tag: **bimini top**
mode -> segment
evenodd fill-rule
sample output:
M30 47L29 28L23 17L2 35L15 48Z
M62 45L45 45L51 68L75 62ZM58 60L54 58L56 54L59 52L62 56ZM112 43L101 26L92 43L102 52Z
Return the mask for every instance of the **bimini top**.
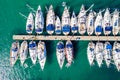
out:
M102 32L102 26L97 26L96 28L96 32Z
M70 32L70 26L68 25L64 25L62 29L63 32Z
M120 52L120 49L115 49L116 52Z
M70 29L74 30L78 30L78 26L74 26Z
M56 33L61 33L61 30L55 30Z
M55 27L53 24L49 24L46 28L47 29L45 30L52 31L56 28Z
M28 32L32 31L32 25L30 24L26 27L28 27L27 33Z
M16 47L17 48L13 48L12 51L15 52L19 49Z
M38 32L42 32L43 29L39 28L34 31Z
M66 45L66 48L73 48L73 45L70 43Z
M112 26L106 26L105 29L105 31L112 31Z
M112 45L111 44L107 44L106 47L106 49L112 49Z
M33 41L30 45L29 43L29 48L32 48L36 46L36 45Z
M63 49L64 48L64 44L60 43L57 45L57 49Z
M94 51L94 48L90 48L90 51Z

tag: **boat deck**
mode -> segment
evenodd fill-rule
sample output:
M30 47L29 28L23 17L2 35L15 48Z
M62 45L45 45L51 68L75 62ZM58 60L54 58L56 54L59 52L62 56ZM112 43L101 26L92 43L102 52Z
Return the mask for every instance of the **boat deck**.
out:
M99 41L97 40L104 41L117 41L115 40L120 41L120 36L66 36L52 35L45 35L47 36L41 35L35 35L37 36L33 35L13 35L13 39L16 40L74 40L79 41L80 40L91 41L89 40L95 41Z

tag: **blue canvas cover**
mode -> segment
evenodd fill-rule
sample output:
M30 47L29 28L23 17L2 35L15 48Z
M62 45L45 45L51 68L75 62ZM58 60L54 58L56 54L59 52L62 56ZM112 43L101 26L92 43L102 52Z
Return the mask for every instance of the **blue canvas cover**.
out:
M70 32L70 26L68 25L66 25L62 27L62 31L65 32Z
M36 46L36 45L33 41L30 45L29 43L29 48L32 48Z
M102 26L97 26L96 28L96 32L102 32Z
M66 48L72 48L74 46L70 43L69 42L66 46Z
M78 26L75 26L71 28L73 31L78 30Z
M49 24L46 28L47 31L54 31L55 27L53 24Z
M112 49L112 45L111 44L107 44L106 47L106 49L110 49L111 50Z
M63 49L64 48L64 44L60 43L57 45L57 49Z
M112 26L106 26L105 29L105 31L112 31Z

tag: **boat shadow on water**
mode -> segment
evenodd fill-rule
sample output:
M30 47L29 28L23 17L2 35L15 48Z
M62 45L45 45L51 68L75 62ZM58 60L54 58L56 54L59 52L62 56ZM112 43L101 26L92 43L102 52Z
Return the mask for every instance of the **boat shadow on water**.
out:
M45 41L47 53L47 61L50 65L53 61L53 52L54 54L53 50L56 50L54 48L55 46L53 45L55 45L53 41Z
M74 59L76 59L77 55L79 52L79 45L77 41L72 41L73 47L73 51Z

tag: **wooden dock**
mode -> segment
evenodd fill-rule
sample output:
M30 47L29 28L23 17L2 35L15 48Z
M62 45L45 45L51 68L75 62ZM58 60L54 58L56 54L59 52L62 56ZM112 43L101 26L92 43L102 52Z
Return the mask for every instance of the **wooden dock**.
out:
M77 41L81 40L90 41L90 40L95 41L99 41L97 40L104 41L117 41L115 40L120 41L120 36L66 36L52 35L46 35L48 36L40 35L36 35L38 36L32 35L13 35L13 40L76 40Z

